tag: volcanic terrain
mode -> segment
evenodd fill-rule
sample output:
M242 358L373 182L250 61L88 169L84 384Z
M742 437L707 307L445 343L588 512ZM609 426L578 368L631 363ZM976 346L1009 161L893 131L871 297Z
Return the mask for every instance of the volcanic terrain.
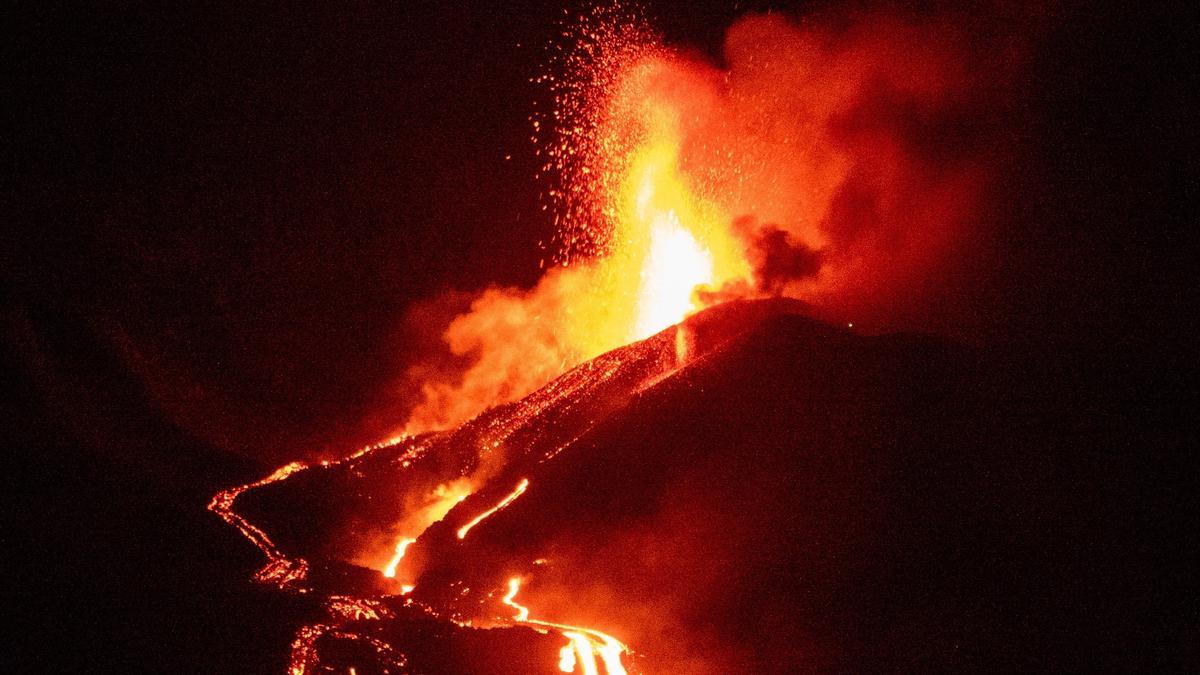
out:
M774 672L1022 663L1023 654L1005 651L1012 632L1032 629L1005 593L1019 565L1021 509L1037 508L1015 485L1036 491L1037 475L1015 475L1038 467L1019 425L1021 401L1004 396L985 359L960 346L918 335L862 336L806 318L799 302L768 300L723 304L668 330L590 361L518 403L492 409L456 431L408 439L254 488L238 499L236 511L268 535L287 566L306 566L298 578L266 577L324 600L329 612L312 644L294 645L293 665L412 668L415 672L554 672L563 639L536 622L601 630L630 647L623 664L633 672ZM474 477L475 489L408 546L394 580L351 562L420 495L462 477Z

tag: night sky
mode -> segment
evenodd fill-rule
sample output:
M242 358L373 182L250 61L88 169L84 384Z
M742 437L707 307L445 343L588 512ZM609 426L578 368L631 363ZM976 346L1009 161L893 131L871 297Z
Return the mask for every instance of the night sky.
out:
M217 488L298 456L356 448L396 424L378 411L402 411L396 382L414 355L437 341L411 318L428 298L493 284L530 286L554 231L542 203L528 117L549 95L528 80L543 72L563 3L444 2L237 8L195 3L82 6L41 2L9 13L6 28L4 223L0 248L3 279L4 433L14 470L5 472L5 548L21 559L10 578L36 645L87 633L98 650L135 654L154 642L149 636L116 646L94 627L151 622L139 601L222 593L225 570L155 572L213 552L159 521L159 514L188 514ZM1097 395L1096 417L1118 415L1131 432L1102 453L1107 467L1063 476L1063 488L1102 492L1126 505L1138 539L1172 595L1193 599L1162 611L1174 643L1154 647L1195 658L1199 633L1192 542L1178 541L1195 512L1194 428L1184 427L1184 395L1195 390L1195 157L1182 158L1191 136L1194 51L1185 49L1186 22L1155 5L1105 13L1071 3L1014 16L980 3L979 22L1014 21L1032 46L1013 112L1015 164L995 186L997 234L953 315L925 328L1053 370L1076 391ZM770 3L648 3L666 37L715 57L725 27L744 12ZM208 627L200 600L172 601L172 616ZM790 13L830 12L841 5L795 3ZM217 644L238 631L227 626L196 639ZM37 648L14 655L40 659Z

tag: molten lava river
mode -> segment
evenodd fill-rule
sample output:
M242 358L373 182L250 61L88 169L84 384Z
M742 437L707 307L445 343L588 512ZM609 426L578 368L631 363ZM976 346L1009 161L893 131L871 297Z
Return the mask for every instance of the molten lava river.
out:
M956 68L959 42L939 29L885 18L824 27L771 15L745 17L728 30L721 67L666 45L637 12L624 8L601 8L563 24L563 41L538 81L553 95L554 107L530 118L546 190L546 210L558 224L557 253L532 289L488 289L444 330L448 351L472 361L462 372L421 382L422 398L391 439L337 460L288 463L263 479L217 493L208 507L258 547L267 559L254 580L278 588L306 608L291 645L290 672L557 672L614 675L662 667L670 634L647 629L656 620L645 604L594 578L592 566L621 567L604 551L609 519L621 518L636 537L641 516L634 507L614 514L595 495L631 490L629 481L588 468L606 455L597 430L632 403L674 386L725 344L704 323L720 307L788 298L845 323L864 298L883 298L927 268L967 215L980 174L970 165L930 173L919 149L890 134L886 106L869 105L875 88L884 86L896 108L928 110L929 117L951 101L964 76ZM762 317L757 309L734 322L746 328ZM669 671L703 672L695 663Z

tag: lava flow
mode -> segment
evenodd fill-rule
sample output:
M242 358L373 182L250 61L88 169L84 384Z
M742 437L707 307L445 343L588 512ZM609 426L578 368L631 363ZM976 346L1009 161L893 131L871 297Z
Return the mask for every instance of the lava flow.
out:
M498 511L504 508L525 492L529 483L528 479L523 479L510 494L493 507L485 511L457 530L457 535L458 539L464 539L470 530L486 518Z
M335 462L286 465L262 480L219 493L208 506L261 549L269 561L255 579L325 598L329 620L300 629L291 654L294 674L369 659L403 671L426 648L405 639L456 640L466 655L482 628L504 627L506 638L534 650L524 661L587 675L636 671L631 650L620 640L591 626L652 641L637 648L669 652L652 616L623 613L622 591L597 583L584 588L593 551L617 542L593 539L592 531L608 531L583 517L570 534L550 536L553 511L589 486L574 476L607 418L657 392L672 391L677 379L785 306L762 300L784 296L842 323L850 313L875 313L902 289L935 272L973 208L989 167L941 152L934 171L929 146L895 111L917 110L925 133L936 133L939 114L958 115L962 106L982 104L958 62L968 43L946 26L887 17L862 19L851 27L792 24L779 15L748 16L728 30L721 68L667 46L636 12L601 7L563 32L572 43L539 80L553 91L557 108L532 120L545 174L556 182L546 195L559 227L560 251L533 289L489 289L444 329L446 346L470 365L452 374L418 366L420 398L396 438ZM316 505L348 500L324 529L287 523L292 511L274 504L300 490ZM283 533L274 537L232 507L240 500ZM598 508L623 489L618 475L594 501ZM506 589L500 605L516 612L511 617L495 615L496 588ZM534 600L516 600L525 581ZM703 528L690 520L670 532ZM658 559L657 543L642 557ZM557 644L542 653L550 633ZM619 514L637 523L637 511Z
M543 621L529 618L529 609L515 602L515 598L520 589L521 581L520 577L512 577L508 583L508 591L502 600L504 604L514 608L517 612L513 619L517 623L558 629L569 641L560 651L559 669L567 673L575 672L577 664L584 675L596 675L598 672L596 659L598 655L608 675L625 675L626 671L621 660L622 655L629 651L627 647L615 638L595 630Z

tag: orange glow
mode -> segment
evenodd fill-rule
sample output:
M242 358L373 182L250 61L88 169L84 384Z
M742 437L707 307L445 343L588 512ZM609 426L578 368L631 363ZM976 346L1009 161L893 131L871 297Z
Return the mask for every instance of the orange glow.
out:
M699 246L689 232L679 226L677 219L669 216L665 221L657 223L651 231L651 243L641 275L643 284L639 294L638 313L633 335L637 338L648 337L677 322L695 307L691 297L693 288L711 281L711 256Z
M458 539L464 539L469 531L483 520L500 510L506 507L510 504L526 491L529 484L528 479L522 479L515 489L500 502L493 507L482 513L460 528L457 532Z
M471 494L473 488L470 480L465 477L440 484L421 500L409 505L410 510L403 514L396 529L402 532L415 532L415 535L402 534L391 547L392 552L388 560L381 564L378 557L370 553L359 556L359 563L378 568L385 577L394 579L409 546L415 542L417 537L431 525L439 521L455 506Z
M405 537L396 544L395 554L383 571L384 576L390 578L394 578L396 573L396 567L403 558L408 547L417 540Z
M508 592L502 599L502 603L518 611L512 620L518 623L557 629L568 640L568 644L560 648L558 666L562 672L575 672L576 667L580 667L584 675L599 675L597 656L603 665L606 675L628 675L622 661L622 655L628 653L628 648L616 638L596 630L534 619L529 618L529 609L514 600L521 587L521 577L511 577L508 582Z
M583 675L597 675L598 671L595 651L591 643L583 633L568 631L562 634L569 639L571 650L575 656L573 660L575 664L580 665ZM573 668L564 672L575 672Z
M560 648L560 658L558 666L561 671L569 673L574 671L577 663L574 646L572 642Z
M560 174L563 185L549 191L561 212L562 238L572 246L532 290L489 289L447 327L444 338L452 354L476 356L476 362L461 376L448 381L422 379L423 402L412 410L404 430L410 434L456 426L491 406L522 398L572 367L608 351L659 332L706 306L696 290L716 291L729 285L748 284L753 273L742 243L730 227L731 215L701 190L685 168L686 125L682 122L692 102L669 96L647 96L674 64L651 31L636 19L619 25L592 26L588 37L602 43L600 53L591 55L606 67L589 70L574 93L559 100L579 122L559 130L566 137L545 146L546 172ZM591 68L600 63L574 64ZM570 257L586 248L587 255Z
M527 620L529 615L529 610L525 607L516 603L514 599L520 588L521 581L519 577L514 577L509 580L508 586L509 590L502 600L503 603L517 610L517 614L512 618L519 622Z
M555 92L556 110L533 120L543 174L553 180L545 195L559 233L545 276L531 289L489 288L447 326L443 337L451 354L471 359L465 369L431 376L429 368L415 367L411 376L422 401L410 411L404 430L413 433L454 427L495 405L518 400L579 363L659 331L712 304L739 297L787 296L808 302L822 318L877 322L922 300L914 291L956 261L989 173L972 158L939 156L930 139L916 138L908 114L923 120L954 119L960 100L975 95L958 57L965 47L946 26L914 24L886 17L863 21L852 31L816 23L796 25L779 15L750 15L728 29L720 67L669 49L635 10L617 8L595 12L565 34L583 45L577 53L566 49L554 72L537 79Z

